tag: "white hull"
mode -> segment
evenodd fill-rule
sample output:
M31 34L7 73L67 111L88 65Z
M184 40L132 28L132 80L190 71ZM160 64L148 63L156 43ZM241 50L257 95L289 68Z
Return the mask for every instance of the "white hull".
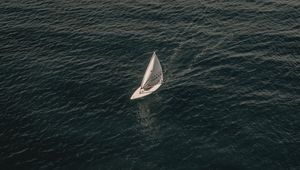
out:
M150 89L146 91L140 88L142 87L140 87L137 89L135 91L133 94L130 99L132 100L144 97L151 94L152 93L158 89L161 85L162 84L158 84L154 86Z

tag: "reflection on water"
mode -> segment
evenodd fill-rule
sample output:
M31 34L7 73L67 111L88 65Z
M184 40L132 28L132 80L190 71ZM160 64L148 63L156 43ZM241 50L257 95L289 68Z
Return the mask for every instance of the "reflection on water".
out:
M159 98L156 98L156 100L143 100L138 102L137 105L138 107L137 118L142 127L142 131L145 135L146 136L150 138L150 140L158 140L160 135L159 124L156 117L159 115L157 114L159 113L155 112L155 106L158 106L155 104ZM152 99L154 98L149 98Z

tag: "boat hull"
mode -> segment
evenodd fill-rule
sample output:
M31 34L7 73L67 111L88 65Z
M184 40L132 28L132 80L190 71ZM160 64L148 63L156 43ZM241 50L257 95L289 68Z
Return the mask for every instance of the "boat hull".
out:
M158 89L161 85L162 84L158 84L154 86L150 89L148 90L144 90L140 88L142 87L140 87L137 89L135 91L131 97L130 99L132 100L142 98L148 95L149 95Z

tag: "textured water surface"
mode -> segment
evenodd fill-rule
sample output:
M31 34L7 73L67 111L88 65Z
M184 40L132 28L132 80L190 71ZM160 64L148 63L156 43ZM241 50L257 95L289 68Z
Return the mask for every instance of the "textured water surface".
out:
M60 1L16 0L2 0L0 5L0 169L180 169L286 169L293 170L300 169L300 30L300 4L299 0L233 1L174 1L146 0L137 1L75 0ZM139 85L152 53L155 49L164 69L165 82L155 94L138 101L129 101L130 96Z

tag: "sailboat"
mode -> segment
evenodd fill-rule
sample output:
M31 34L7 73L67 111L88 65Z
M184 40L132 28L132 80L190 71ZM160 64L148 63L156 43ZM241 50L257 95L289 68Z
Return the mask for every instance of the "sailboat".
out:
M161 65L157 56L155 52L153 52L153 54L145 72L142 82L139 88L137 88L131 97L130 100L141 98L146 96L152 93L158 89L161 85L163 81L163 74Z

